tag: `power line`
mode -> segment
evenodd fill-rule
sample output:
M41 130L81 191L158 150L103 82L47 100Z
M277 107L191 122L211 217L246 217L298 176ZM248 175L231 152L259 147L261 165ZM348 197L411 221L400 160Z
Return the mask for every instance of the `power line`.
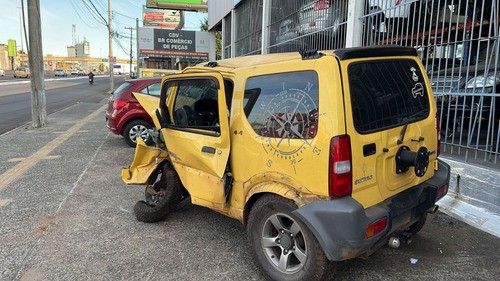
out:
M93 0L88 0L94 9L103 21L104 24L107 25L107 21L106 20L102 15L98 9L96 7L92 1Z

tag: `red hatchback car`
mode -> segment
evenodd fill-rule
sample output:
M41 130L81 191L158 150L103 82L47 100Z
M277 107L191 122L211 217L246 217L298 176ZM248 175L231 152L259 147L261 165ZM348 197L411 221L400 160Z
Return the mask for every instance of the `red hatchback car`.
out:
M153 121L149 115L132 95L132 91L159 97L161 85L161 77L153 78L135 79L127 80L116 89L108 101L108 108L106 112L106 123L108 128L114 133L123 136L127 144L132 147L136 147L136 138L141 137L147 143L151 143L152 140L148 133L148 129L153 128Z

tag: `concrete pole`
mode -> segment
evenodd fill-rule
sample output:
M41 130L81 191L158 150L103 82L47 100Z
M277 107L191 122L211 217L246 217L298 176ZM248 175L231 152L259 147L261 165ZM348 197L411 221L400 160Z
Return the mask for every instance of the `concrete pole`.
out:
M136 18L136 55L136 77L139 78L140 76L140 63L139 58L140 54L139 43L139 20L140 19Z
M347 31L346 29L346 47L360 47L362 44L363 26L363 22L362 18L365 5L365 0L361 0L359 1L349 1L348 6Z
M20 26L21 42L21 52L24 52L23 45L23 20L22 7L16 7L19 8L20 20Z
M28 0L28 23L30 32L29 33L29 61L31 72L31 92L32 114L32 122L34 127L37 128L45 126L47 117L46 112L46 102L45 95L44 74L43 57L42 46L41 29L40 8L40 4L39 0Z
M270 38L270 33L271 13L272 5L271 0L263 0L263 7L262 28L261 49L261 54L268 54L269 52Z
M108 0L108 24L109 44L109 52L108 59L110 74L110 92L111 94L114 90L114 72L113 74L114 68L114 62L110 62L113 56L113 46L112 42L113 38L112 21L112 19L111 0Z
M125 27L125 29L129 29L130 31L130 53L129 70L129 74L132 79L132 60L133 56L132 41L133 30L135 30L135 28L131 27Z

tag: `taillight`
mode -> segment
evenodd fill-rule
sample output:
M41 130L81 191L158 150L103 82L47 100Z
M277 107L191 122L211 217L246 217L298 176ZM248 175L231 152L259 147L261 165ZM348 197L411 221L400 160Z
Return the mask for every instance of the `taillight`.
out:
M117 110L118 110L124 107L127 103L127 101L123 100L115 100L113 103L113 108Z
M445 196L448 190L448 184L445 184L441 186L437 189L436 196L436 201L440 199Z
M382 231L386 229L387 225L388 218L386 217L384 217L374 222L369 224L366 229L365 234L366 234L366 238L369 238L376 235Z
M396 0L395 3L396 7L397 6L401 4L401 0Z
M329 8L330 6L330 1L328 0L320 0L315 3L314 8L315 11L320 10L324 10Z
M437 139L437 146L436 150L437 154L435 155L439 156L440 154L441 141L440 140L440 123L439 114L440 113L436 112L436 121Z
M346 196L352 194L352 171L350 138L347 134L342 136L337 136L332 138L330 144L329 169L329 197L336 198Z

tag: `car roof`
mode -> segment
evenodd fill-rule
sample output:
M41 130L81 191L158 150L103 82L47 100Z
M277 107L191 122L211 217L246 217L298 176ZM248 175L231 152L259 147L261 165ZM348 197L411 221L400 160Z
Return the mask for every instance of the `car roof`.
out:
M261 65L265 65L290 61L302 60L302 55L298 52L289 52L287 53L277 53L261 55L253 55L230 58L208 63L202 63L195 66L186 68L187 72L191 70L206 70L219 67L231 69L246 68ZM393 45L386 45L382 46L377 46L353 48L330 50L323 50L319 51L315 50L306 51L308 54L305 59L309 59L314 58L314 54L320 53L320 56L334 56L341 60L348 59L370 57L399 56L416 56L417 53L415 49L411 47L404 47Z

